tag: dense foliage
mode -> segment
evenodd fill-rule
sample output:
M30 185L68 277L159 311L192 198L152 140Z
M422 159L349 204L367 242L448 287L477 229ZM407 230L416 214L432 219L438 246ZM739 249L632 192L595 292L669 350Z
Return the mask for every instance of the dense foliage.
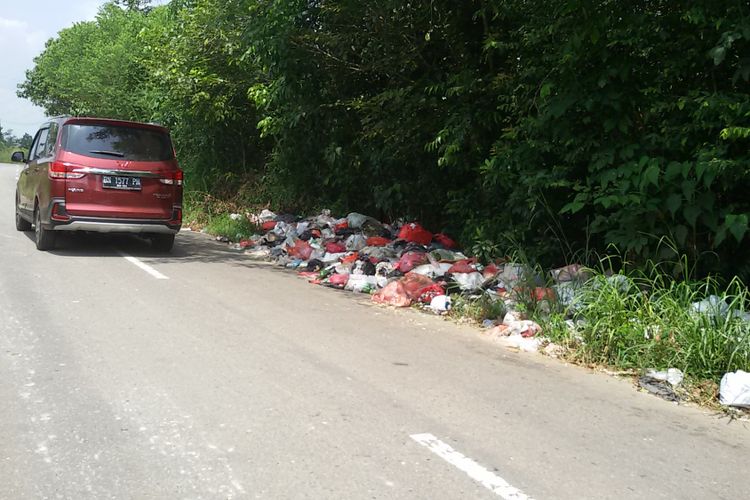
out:
M674 250L691 255L703 271L750 276L747 190L750 184L750 8L747 3L711 0L567 1L438 0L405 2L394 0L176 0L154 9L133 0L105 4L96 21L76 24L49 42L18 91L53 114L74 113L160 121L173 129L181 160L191 175L193 189L228 195L241 191L251 201L305 211L322 206L367 212L380 217L416 216L436 230L446 229L485 254L502 253L509 244L522 244L532 256L548 264L615 244L631 261L669 257ZM675 245L659 244L666 235Z

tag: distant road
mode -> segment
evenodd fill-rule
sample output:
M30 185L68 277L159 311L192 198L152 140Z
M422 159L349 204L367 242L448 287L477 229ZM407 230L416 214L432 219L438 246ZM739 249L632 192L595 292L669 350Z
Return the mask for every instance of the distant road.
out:
M0 164L0 499L119 499L222 498L419 499L510 498L561 499L750 498L750 431L746 423L732 422L695 408L677 406L635 391L629 383L538 356L516 354L483 340L477 330L411 311L395 311L371 306L366 297L312 286L288 272L252 261L200 234L180 233L172 255L155 254L146 242L133 237L63 236L55 252L37 252L30 235L14 231L13 202L16 166Z

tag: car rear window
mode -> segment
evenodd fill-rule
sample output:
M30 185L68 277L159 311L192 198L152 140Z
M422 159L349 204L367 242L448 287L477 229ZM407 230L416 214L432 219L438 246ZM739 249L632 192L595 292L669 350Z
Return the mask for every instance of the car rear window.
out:
M120 159L134 161L165 161L173 158L173 150L169 135L161 131L136 127L116 126L101 124L68 124L63 127L62 149L77 154L97 158Z

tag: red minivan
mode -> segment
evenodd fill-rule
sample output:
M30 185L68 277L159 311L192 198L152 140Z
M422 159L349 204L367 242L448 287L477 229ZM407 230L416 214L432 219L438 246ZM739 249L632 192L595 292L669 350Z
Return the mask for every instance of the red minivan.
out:
M150 238L154 247L162 251L170 251L181 226L183 173L178 166L168 130L158 125L107 119L62 117L52 119L41 127L35 136L27 158L22 151L13 153L12 160L27 163L18 179L15 204L16 229L27 232L34 225L36 246L40 251L54 248L56 232L61 231L84 231L140 234Z

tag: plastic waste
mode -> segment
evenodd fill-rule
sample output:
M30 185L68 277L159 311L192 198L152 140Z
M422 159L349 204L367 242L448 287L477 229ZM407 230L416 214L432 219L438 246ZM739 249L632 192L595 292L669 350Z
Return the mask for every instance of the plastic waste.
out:
M352 251L358 251L366 247L366 239L363 235L359 234L355 234L348 237L345 245L347 250Z
M426 254L419 252L407 252L402 255L398 263L397 267L401 272L406 273L410 272L416 267L426 262L427 260Z
M589 273L586 272L585 267L579 264L571 264L566 266L550 271L552 278L558 283L574 281L584 281L590 277Z
M452 306L452 302L450 297L446 295L439 295L432 298L428 307L432 310L437 313L441 313L446 312L450 310Z
M464 259L454 263L448 270L448 273L472 273L477 271L476 259Z
M238 213L231 213L229 216L230 219L234 221L235 221L239 220L243 218L243 215Z
M291 256L295 256L301 258L302 260L306 260L310 259L313 249L307 241L301 240L297 240L292 247L288 248L288 254Z
M366 247L380 247L388 245L392 241L387 238L378 236L367 238L366 243Z
M740 370L734 372L726 373L722 378L720 385L720 401L722 405L747 408L750 408L750 373Z
M439 261L454 262L466 259L467 258L463 253L450 250L437 248L431 251L430 254L435 260Z
M329 284L334 286L343 287L348 283L349 278L349 274L336 274L329 275L328 282Z
M541 340L537 338L527 338L520 335L512 335L505 337L500 337L501 343L507 347L514 348L524 352L537 352L542 344Z
M504 265L502 271L496 275L506 290L511 290L517 286L519 282L525 279L526 275L524 267L518 264L509 263Z
M415 273L409 272L400 281L403 285L409 298L415 301L419 300L421 295L431 287L435 283L430 278Z
M684 375L682 371L676 368L670 368L667 370L660 371L653 369L649 369L645 372L645 376L657 381L668 382L672 387L676 387L680 385L684 379Z
M438 278L444 276L447 272L447 270L451 267L451 263L440 263L434 264L425 264L415 267L411 272L423 275L429 277L433 279Z
M378 303L395 306L396 307L407 307L412 304L412 300L407 293L403 283L400 281L393 281L372 296L372 300Z
M453 275L453 278L459 286L461 290L466 291L473 291L477 290L481 287L485 280L482 274L475 271L476 272L464 273L458 273Z
M441 245L445 248L450 250L458 247L455 241L446 235L442 233L438 233L433 236L433 240Z
M262 223L273 221L275 222L277 215L277 214L267 209L263 209L265 210L262 210L258 217L258 220Z
M353 212L348 215L346 219L347 223L347 227L354 229L360 229L365 222L370 217L359 213Z
M429 245L432 240L433 235L417 223L410 223L404 225L401 229L398 235L398 238L409 242L413 242L425 246Z
M377 281L375 277L361 274L360 275L350 274L344 289L356 292L366 293L377 288Z
M438 284L434 283L420 290L420 294L418 298L419 302L426 304L430 304L435 297L441 296L445 296L445 289Z
M691 304L691 308L693 312L704 315L714 319L721 318L725 318L729 312L729 306L722 298L715 295L711 295L705 299Z
M361 253L366 255L379 261L386 261L395 260L398 258L396 253L393 249L386 247L377 247L367 246L361 250Z

